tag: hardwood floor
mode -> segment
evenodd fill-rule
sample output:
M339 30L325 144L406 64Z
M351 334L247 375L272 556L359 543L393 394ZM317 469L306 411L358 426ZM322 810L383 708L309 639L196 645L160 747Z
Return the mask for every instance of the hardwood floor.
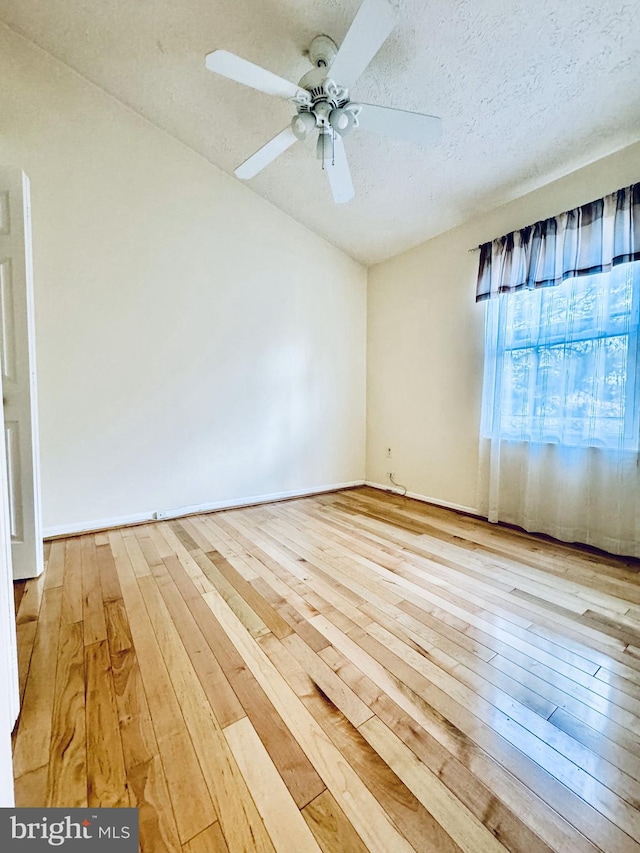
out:
M541 851L629 853L640 849L640 564L495 526L444 510L366 488L57 540L48 544L46 573L17 591L22 711L13 741L18 806L138 806L142 851L196 853L251 851L355 853Z

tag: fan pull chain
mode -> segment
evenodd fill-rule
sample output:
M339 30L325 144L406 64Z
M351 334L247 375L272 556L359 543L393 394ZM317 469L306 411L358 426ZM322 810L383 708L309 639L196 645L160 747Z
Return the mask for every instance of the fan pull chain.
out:
M325 170L326 152L326 140L327 132L321 132L319 137L319 141L321 146L321 151L322 169ZM331 165L334 166L336 162L335 157L335 144L336 136L335 132L330 134L331 138L332 146L332 161Z

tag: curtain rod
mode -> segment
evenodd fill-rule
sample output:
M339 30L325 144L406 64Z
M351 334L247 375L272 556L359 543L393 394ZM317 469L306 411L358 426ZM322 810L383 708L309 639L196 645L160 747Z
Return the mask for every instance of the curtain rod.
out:
M540 220L532 225L525 227L533 229L536 224L545 222L551 219L555 219L568 213L570 213L589 207L597 202L604 200L602 199L597 199L572 209L548 218L546 219ZM609 194L609 196L616 196L621 193L630 191L632 195L638 185L638 181L627 187L624 187ZM483 246L479 245L468 250L469 254L480 250ZM521 231L526 229L523 228L519 229L515 229ZM490 243L494 241L486 241ZM603 197L607 198L608 196Z

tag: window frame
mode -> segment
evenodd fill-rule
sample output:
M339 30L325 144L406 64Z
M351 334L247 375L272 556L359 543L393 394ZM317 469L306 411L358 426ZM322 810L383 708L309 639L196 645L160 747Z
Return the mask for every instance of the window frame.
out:
M597 447L605 449L627 450L638 453L640 445L640 340L640 261L615 267L610 273L600 273L586 278L615 274L622 267L632 266L632 296L630 311L613 315L606 311L607 321L604 328L597 328L591 317L568 337L565 326L555 332L546 330L541 320L544 302L542 294L536 304L537 322L524 328L521 335L511 333L511 342L505 342L498 333L501 323L500 312L510 310L506 300L517 299L524 291L503 295L488 301L485 323L485 370L494 370L494 380L491 384L491 406L487 407L484 398L487 386L485 374L481 427L482 437L499 437L502 441L538 444L556 444L561 447ZM536 437L535 420L536 393L541 353L555 346L584 342L609 340L620 337L627 338L627 366L622 421L622 435L615 445L600 438L579 439L574 433L575 440L570 440L570 430L563 430L561 435ZM507 373L506 355L518 351L532 353L535 368L529 370L529 390L526 398L529 410L527 429L508 430L499 407L504 404L503 387ZM623 331L611 322L616 317L629 317L628 325ZM570 278L548 290L554 290L570 283ZM611 295L607 287L606 296L608 305ZM598 360L605 356L601 346ZM498 414L498 425L494 423Z

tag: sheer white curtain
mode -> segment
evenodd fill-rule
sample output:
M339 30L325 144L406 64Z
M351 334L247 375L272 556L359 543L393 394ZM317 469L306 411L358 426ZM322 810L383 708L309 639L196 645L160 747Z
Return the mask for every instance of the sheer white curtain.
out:
M569 277L556 286L499 288L487 304L484 389L480 449L479 507L491 521L503 520L562 540L584 542L617 554L640 557L640 365L638 338L640 290L640 261L618 263L606 272Z

